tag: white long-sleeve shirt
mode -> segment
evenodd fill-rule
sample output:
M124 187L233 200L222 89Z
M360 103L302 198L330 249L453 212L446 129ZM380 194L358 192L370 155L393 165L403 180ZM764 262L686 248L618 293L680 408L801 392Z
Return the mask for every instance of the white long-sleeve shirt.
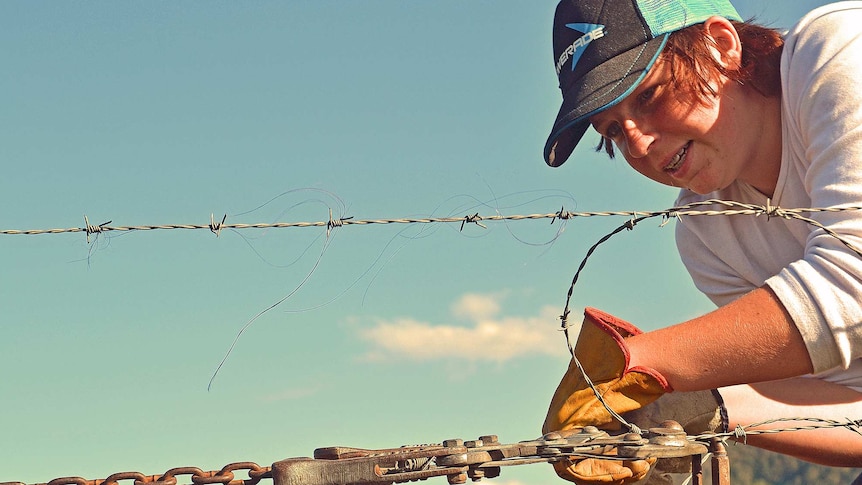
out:
M697 287L721 306L764 284L771 288L788 311L805 341L815 372L852 367L862 372L862 275L862 258L828 233L801 221L762 216L691 216L678 223L676 235L679 252ZM787 33L781 61L782 104L782 161L777 185L771 201L772 206L791 208L862 206L862 1L831 4L812 11ZM855 246L862 249L862 211L805 213ZM712 198L765 205L768 198L747 184L735 182L727 188L703 196L683 189L676 203L680 205Z

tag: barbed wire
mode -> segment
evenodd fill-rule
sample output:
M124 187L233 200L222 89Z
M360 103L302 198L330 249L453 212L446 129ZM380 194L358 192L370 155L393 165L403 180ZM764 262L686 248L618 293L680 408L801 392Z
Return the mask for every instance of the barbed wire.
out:
M855 419L847 418L842 421L819 418L810 418L797 417L795 418L776 418L742 426L738 424L735 429L719 433L706 433L687 437L691 440L702 441L717 438L724 440L728 438L733 438L745 444L748 436L789 432L837 428L845 428L857 434L862 435L862 419ZM806 422L810 424L791 426L783 428L755 429L759 427L782 422Z
M104 233L167 230L208 230L217 236L225 229L271 229L325 227L328 232L336 228L354 225L455 223L460 224L461 231L467 223L483 227L483 222L551 219L551 224L558 220L595 217L618 216L641 219L657 217L668 219L686 216L721 216L750 215L802 220L815 225L837 237L831 230L802 215L811 213L853 211L862 210L862 206L851 206L812 208L783 208L771 205L768 200L766 206L718 199L710 199L657 211L606 211L584 212L568 211L563 208L556 212L519 215L505 215L499 214L483 215L476 213L460 217L395 218L387 219L356 219L352 216L333 219L331 209L328 220L309 222L228 223L226 213L219 222L212 213L208 224L173 224L113 226L111 220L98 224L91 224L88 217L84 216L84 227L41 229L0 229L0 235L37 235L75 233L86 233L89 242L90 236ZM697 209L705 206L719 206L723 209L701 210Z

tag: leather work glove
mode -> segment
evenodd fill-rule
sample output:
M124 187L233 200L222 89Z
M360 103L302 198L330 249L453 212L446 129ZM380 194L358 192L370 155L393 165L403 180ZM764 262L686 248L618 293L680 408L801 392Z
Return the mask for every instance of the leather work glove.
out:
M585 372L610 408L620 414L637 410L673 390L663 376L654 369L644 368L629 368L629 353L625 343L625 338L642 333L638 328L627 322L593 308L586 308L583 324L574 351ZM543 433L581 428L590 425L609 431L618 431L621 427L597 398L572 359L553 397L543 427ZM628 484L643 479L649 471L651 460L620 461L590 458L582 460L566 460L553 463L559 477L581 484Z
M593 308L586 308L584 321L574 351L584 370L609 406L619 414L636 410L654 401L667 392L672 392L672 388L657 370L646 368L628 368L629 354L624 338L643 333L632 324ZM553 397L543 427L543 433L584 427L590 425L609 431L620 431L620 425L599 401L572 359Z
M592 458L580 459L572 458L553 463L554 469L560 477L578 484L599 484L622 485L637 482L643 479L649 474L651 465L655 463L656 459L652 458L644 460L619 460ZM615 456L615 451L607 454ZM564 430L561 435L568 436ZM571 430L571 434L577 430Z
M648 460L619 461L615 460L605 460L593 458L588 458L575 461L554 462L554 468L561 477L579 484L627 484L636 482L645 478L650 470L650 465L657 461L653 458Z

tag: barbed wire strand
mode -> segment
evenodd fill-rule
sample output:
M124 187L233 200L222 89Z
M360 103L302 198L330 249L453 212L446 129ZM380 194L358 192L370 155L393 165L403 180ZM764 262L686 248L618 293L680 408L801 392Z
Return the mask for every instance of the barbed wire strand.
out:
M112 220L96 225L90 224L86 215L84 227L21 230L19 229L1 229L0 235L41 235L83 232L88 236L111 232L122 232L168 230L208 230L218 235L222 229L244 230L249 229L327 227L331 228L355 225L456 223L464 225L469 223L479 225L484 222L548 219L552 220L609 216L619 216L637 218L699 216L763 215L771 217L806 220L802 213L855 211L862 210L862 206L787 209L769 205L764 206L717 199L711 199L658 211L612 211L578 212L561 210L557 212L520 215L503 215L499 214L483 215L476 213L458 217L397 218L389 219L354 219L353 216L312 222L236 223L227 223L227 215L220 222L216 222L213 215L209 224L167 224L153 225L111 226ZM697 207L717 205L725 208L718 210L695 210ZM833 232L808 218L807 221L835 236Z
M618 227L590 247L578 267L568 290L564 310L560 317L561 321L561 326L572 360L590 388L592 389L595 396L610 415L624 426L632 433L642 434L644 432L633 423L629 423L608 404L596 387L582 365L575 352L569 333L568 317L570 313L569 307L574 288L587 261L599 246L621 231L634 229L635 224L646 217L642 217L637 219L633 219Z
M797 417L795 418L777 418L763 421L743 426L739 425L734 429L726 432L716 433L707 433L690 436L687 438L694 441L708 441L713 438L718 438L723 440L727 438L735 438L745 444L747 436L767 434L835 428L846 428L854 433L862 435L862 419L856 419L846 418L842 421L819 418L810 418ZM751 429L782 422L806 422L811 423L806 425L800 425L783 428L763 429Z

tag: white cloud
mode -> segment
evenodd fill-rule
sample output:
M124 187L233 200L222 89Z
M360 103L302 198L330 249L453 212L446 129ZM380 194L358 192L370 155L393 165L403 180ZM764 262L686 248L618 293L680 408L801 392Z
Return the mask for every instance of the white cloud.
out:
M452 305L452 313L457 317L476 320L493 316L499 313L500 309L499 296L484 294L466 294L459 299L456 303Z
M559 355L565 344L563 334L557 330L559 309L548 307L541 309L535 317L510 316L500 317L502 294L492 295L466 294L451 306L452 315L466 320L469 325L435 324L410 318L379 320L374 327L359 330L359 336L373 347L365 356L368 360L381 360L402 359L426 361L430 360L457 359L476 361L504 362L524 355L537 354Z

